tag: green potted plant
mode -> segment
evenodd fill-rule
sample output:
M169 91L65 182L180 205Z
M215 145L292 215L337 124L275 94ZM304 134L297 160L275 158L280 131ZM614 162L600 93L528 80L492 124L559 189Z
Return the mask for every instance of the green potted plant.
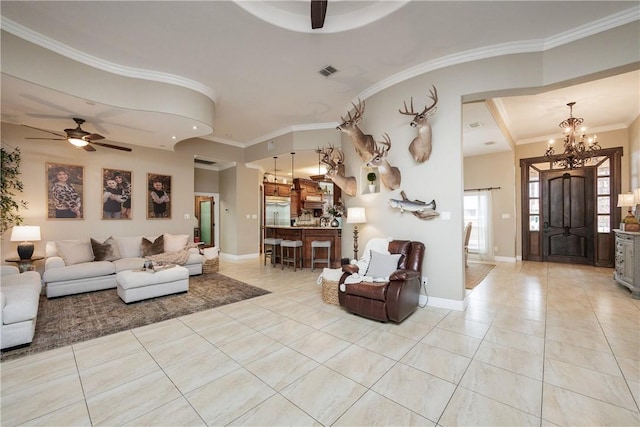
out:
M370 193L374 193L375 191L375 181L377 178L376 174L373 172L369 172L367 175L367 179L369 182L369 191Z
M0 233L4 233L8 229L16 225L22 224L23 218L18 212L20 208L26 209L28 203L22 200L16 201L14 192L23 192L23 183L19 180L20 170L20 151L18 147L14 151L10 152L1 147L1 203L0 216L1 220L0 225Z

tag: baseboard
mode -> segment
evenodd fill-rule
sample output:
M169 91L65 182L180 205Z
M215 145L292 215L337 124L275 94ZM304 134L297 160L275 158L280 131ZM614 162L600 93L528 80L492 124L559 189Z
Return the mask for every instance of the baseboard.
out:
M252 259L261 257L259 253L246 254L242 255L237 255L222 253L221 251L220 256L221 259L236 260Z
M493 259L495 259L495 261L504 262L516 263L516 258L514 257L509 257L497 256Z
M427 300L427 296L421 294L419 301L420 306L425 306L425 304L431 307L443 308L448 309L460 311L464 311L467 306L467 302L466 298L462 301L439 298L429 296Z

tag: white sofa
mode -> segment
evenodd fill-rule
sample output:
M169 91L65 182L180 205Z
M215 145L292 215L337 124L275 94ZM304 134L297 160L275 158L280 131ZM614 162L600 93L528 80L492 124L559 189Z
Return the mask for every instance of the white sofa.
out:
M92 243L90 239L82 240L50 241L46 243L46 259L43 277L46 287L46 294L48 298L105 289L117 288L116 273L123 271L136 269L144 267L145 258L143 254L142 235L131 237L115 237L107 239L94 239L106 243L110 239L115 242L115 254L106 260L97 260L93 253L87 255L85 246L89 243L89 251ZM179 264L188 269L190 275L202 274L202 266L204 259L197 248L186 245L186 235L174 236L164 234L165 239L164 248L165 255L186 251L185 262ZM69 254L69 245L78 244L76 253ZM184 242L176 244L176 237L181 237ZM148 241L153 242L158 237L149 237Z
M40 274L34 271L20 273L16 266L1 266L1 272L0 293L1 319L0 348L4 349L30 343L34 336L40 295L42 288Z

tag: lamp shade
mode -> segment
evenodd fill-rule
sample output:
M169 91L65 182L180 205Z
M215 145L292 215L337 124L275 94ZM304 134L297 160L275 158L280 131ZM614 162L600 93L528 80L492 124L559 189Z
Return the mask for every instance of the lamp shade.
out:
M636 204L640 204L640 188L636 188L635 190L634 188L634 194L635 202Z
M347 223L351 223L355 224L362 223L366 223L367 221L366 216L365 209L361 207L355 207L351 208L348 208L347 217Z
M11 241L17 241L21 242L30 241L41 241L40 226L14 226L12 230Z
M624 194L619 194L618 196L617 207L630 207L635 206L634 195L633 193L628 193Z

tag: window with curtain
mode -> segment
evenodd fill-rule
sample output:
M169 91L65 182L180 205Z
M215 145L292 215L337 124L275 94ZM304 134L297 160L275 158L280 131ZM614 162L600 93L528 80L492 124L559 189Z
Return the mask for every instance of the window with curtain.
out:
M469 253L475 255L481 260L494 261L493 244L492 219L491 208L492 204L491 197L491 192L487 190L481 190L479 191L470 191L464 193L464 223L471 222L472 226L469 244Z

